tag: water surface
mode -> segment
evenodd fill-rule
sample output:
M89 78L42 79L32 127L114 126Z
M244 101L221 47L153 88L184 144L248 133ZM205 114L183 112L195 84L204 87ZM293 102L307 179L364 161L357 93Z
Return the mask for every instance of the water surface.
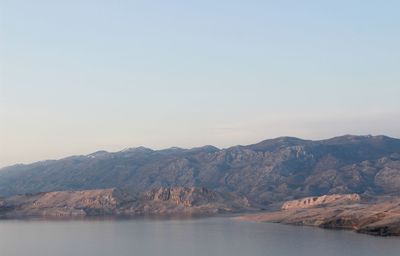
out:
M227 256L273 256L300 255L314 256L353 255L374 256L378 255L393 256L400 256L400 238L384 238L358 234L348 231L336 231L314 228L238 221L225 217L214 218L171 220L155 220L143 219L121 220L92 220L70 221L42 221L4 220L0 221L0 256L68 256L72 255L97 256L106 256L159 255L170 256L197 255L206 256L210 255Z

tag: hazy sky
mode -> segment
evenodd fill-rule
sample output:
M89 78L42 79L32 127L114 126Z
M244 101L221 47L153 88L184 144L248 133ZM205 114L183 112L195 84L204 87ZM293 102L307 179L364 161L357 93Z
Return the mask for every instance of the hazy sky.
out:
M217 1L173 1L31 0L0 0L0 166L66 156L73 154L85 154L101 149L114 151L141 145L156 148L175 146L190 147L211 144L222 147L253 143L268 138L287 135L316 139L345 134L384 134L400 138L400 1L337 0L333 1Z

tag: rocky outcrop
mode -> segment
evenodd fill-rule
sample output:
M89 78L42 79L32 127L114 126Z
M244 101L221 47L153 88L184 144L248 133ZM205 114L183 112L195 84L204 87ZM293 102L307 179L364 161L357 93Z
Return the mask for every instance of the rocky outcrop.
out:
M190 207L197 204L208 203L214 201L218 197L217 193L204 188L198 189L199 188L175 187L170 188L157 188L150 191L145 194L145 199L156 202L170 202L178 206Z
M143 214L150 214L154 213L159 214L205 214L228 213L238 212L251 209L249 202L246 198L239 197L232 194L213 191L205 188L185 187L177 187L165 188L163 187L154 189L146 193L141 197L139 206L137 209Z
M250 208L247 200L228 193L221 193L202 188L172 187L174 188L157 188L143 194L134 196L118 189L103 189L79 191L61 191L44 193L20 195L0 200L0 217L7 218L40 217L73 217L96 216L126 216L145 215L188 214L213 214L225 212L238 212L251 209Z
M314 226L331 229L344 229L355 230L356 232L382 236L400 236L400 198L396 197L390 197L388 198L377 198L372 201L358 201L346 200L339 204L336 200L330 204L323 204L306 207L291 207L280 211L263 213L259 214L243 216L238 219L240 219L264 222L274 222L288 224Z
M133 197L116 189L100 189L96 190L76 191L60 191L44 193L21 195L15 196L5 199L5 204L8 208L14 210L6 212L5 216L10 217L38 216L47 217L59 217L95 215L111 215L115 214L118 208L128 202L133 202Z
M325 195L317 197L307 197L302 199L289 201L285 202L282 206L282 210L286 210L304 208L309 208L313 207L326 205L354 203L359 202L361 199L359 195L357 194L347 194L343 195L335 194L333 195Z

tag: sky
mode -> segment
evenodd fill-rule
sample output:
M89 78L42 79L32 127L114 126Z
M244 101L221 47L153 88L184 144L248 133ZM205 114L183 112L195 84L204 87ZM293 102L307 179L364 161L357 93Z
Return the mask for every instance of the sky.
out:
M90 153L101 149L115 151L130 147L144 146L156 149L178 146L187 148L210 144L220 147L255 143L262 140L282 136L294 136L309 139L322 139L345 134L382 134L400 138L400 26L400 1L343 0L327 1L266 1L204 0L200 1L48 0L0 0L0 167L9 165Z

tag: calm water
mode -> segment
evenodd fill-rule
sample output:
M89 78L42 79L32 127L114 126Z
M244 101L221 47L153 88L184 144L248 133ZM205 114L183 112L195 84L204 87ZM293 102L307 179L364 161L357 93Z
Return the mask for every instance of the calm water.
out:
M298 227L275 224L264 224L235 221L225 217L215 218L180 220L147 220L143 219L127 220L106 220L98 221L94 220L76 221L0 221L0 256L67 256L74 255L95 256L169 255L179 256L188 255L249 256L258 255L262 256L297 255L318 256L343 255L350 256L354 255L373 256L379 255L400 256L400 238L383 238L367 236L345 231L334 231L305 227Z

